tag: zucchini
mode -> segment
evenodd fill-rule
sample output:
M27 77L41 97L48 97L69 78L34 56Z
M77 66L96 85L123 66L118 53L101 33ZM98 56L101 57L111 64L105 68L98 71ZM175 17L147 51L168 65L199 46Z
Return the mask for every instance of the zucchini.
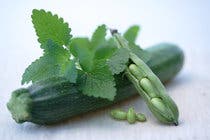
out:
M66 80L64 78L56 77L37 82L33 84L29 87L20 89L14 91L10 100L7 104L7 106L11 113L14 120L18 123L28 122L32 122L38 124L51 124L56 123L77 115L91 111L114 104L120 101L127 99L137 94L136 90L130 81L125 77L120 74L115 76L115 78L117 85L117 94L114 101L110 101L105 99L86 96L80 92L75 84L70 83ZM184 57L182 50L177 47L177 46L169 44L158 44L160 45L153 46L146 50L151 54L151 59L147 63L154 73L159 77L162 82L165 82L173 78L181 69L183 65Z

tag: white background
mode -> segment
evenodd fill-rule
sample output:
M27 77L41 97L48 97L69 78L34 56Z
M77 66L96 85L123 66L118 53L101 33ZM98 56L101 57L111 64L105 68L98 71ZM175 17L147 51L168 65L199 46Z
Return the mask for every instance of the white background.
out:
M84 139L95 140L99 139L104 140L119 139L123 140L136 139L150 139L154 140L159 139L165 139L184 140L189 139L199 140L203 139L206 140L210 139L210 76L209 72L210 64L209 60L210 50L210 1L206 0L138 0L107 0L103 1L95 0L79 0L75 1L69 0L43 0L25 1L21 0L15 1L7 0L0 0L0 83L0 138L6 140L18 139L37 140L42 140L47 139L54 140L69 139L80 140ZM11 92L15 89L20 87L21 76L27 66L42 54L31 21L31 11L35 8L39 9L42 8L56 13L67 21L72 29L73 36L79 35L90 36L97 25L104 23L111 27L117 28L123 32L131 25L136 24L140 24L142 28L141 34L137 41L143 48L161 42L170 42L178 44L184 50L186 58L184 69L179 74L172 82L167 85L167 89L171 96L178 104L180 111L180 125L176 127L160 124L150 113L141 99L137 97L117 105L113 107L127 108L133 105L136 110L140 111L146 114L148 121L145 123L138 123L130 126L127 122L118 122L111 119L108 114L110 108L105 109L72 119L65 123L53 126L41 126L29 123L18 125L12 119L10 114L6 108L5 104L9 100Z

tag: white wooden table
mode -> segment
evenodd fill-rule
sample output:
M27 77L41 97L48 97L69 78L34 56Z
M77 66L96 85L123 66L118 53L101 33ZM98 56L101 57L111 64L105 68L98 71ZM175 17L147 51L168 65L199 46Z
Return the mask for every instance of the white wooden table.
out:
M114 1L110 0L100 1L95 0L89 1L72 1L64 0L55 2L50 0L40 1L42 0L30 1L5 1L1 0L0 3L0 38L1 42L0 49L1 49L0 62L0 138L6 140L25 140L43 140L47 139L54 140L70 139L79 140L87 139L92 140L111 140L115 139L128 140L141 139L146 140L150 139L154 140L158 139L163 140L184 140L188 139L197 140L206 140L210 139L210 75L210 15L210 1L203 1L189 0L185 1L177 0L166 1L162 0L137 1L133 0L125 1L118 0ZM61 124L52 126L41 126L30 123L25 123L21 125L16 124L12 119L10 114L6 108L6 102L9 100L11 91L20 87L21 76L25 68L36 58L41 55L41 49L39 49L33 27L31 23L30 15L33 8L43 8L51 11L57 13L70 23L73 35L90 35L97 25L104 23L112 27L117 27L120 31L124 31L129 25L136 24L141 24L143 28L141 35L138 39L138 43L142 44L143 47L166 41L176 43L184 50L186 57L184 68L178 76L166 86L169 93L179 106L180 112L180 123L178 127L159 124L148 110L145 104L140 97L137 97L121 103L115 106L84 115L78 117ZM126 122L120 122L112 120L108 114L109 110L116 107L127 108L134 106L136 110L140 111L146 114L148 122L142 123L138 123L130 125Z

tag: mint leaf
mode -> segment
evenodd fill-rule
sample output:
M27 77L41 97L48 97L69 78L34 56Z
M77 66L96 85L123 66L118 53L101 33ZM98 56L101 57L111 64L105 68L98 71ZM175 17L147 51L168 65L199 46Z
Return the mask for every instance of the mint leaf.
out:
M106 59L110 58L117 49L116 43L113 38L108 38L110 39L106 40L105 41L104 45L103 45L99 47L98 48L95 53L95 55L94 59Z
M141 47L135 44L136 39L138 35L138 33L140 29L140 27L136 25L132 26L125 32L123 36L124 36L124 37L128 42L130 50L145 62L147 62L150 58L151 57L149 53L141 48Z
M98 26L96 30L94 32L90 40L87 38L73 38L70 43L69 48L71 52L74 56L78 58L79 62L79 63L84 71L89 72L94 68L93 63L94 59L98 59L97 60L106 58L112 54L114 49L113 46L109 46L109 44L107 43L105 38L106 34L106 26L104 25L100 25L102 26Z
M145 63L150 60L151 55L148 53L150 52L148 52L145 50L144 50L139 46L135 44L129 44L129 47L132 53L133 52L135 54L145 62Z
M94 70L89 73L85 73L83 77L84 77L81 84L80 84L82 87L83 94L90 96L97 97L105 98L109 100L113 100L116 94L116 91L114 78L106 65L103 64L105 64L105 60L95 61L95 66Z
M77 76L78 74L75 63L75 60L70 60L72 61L67 61L65 66L64 69L64 77L72 83L76 83Z
M91 40L91 48L96 50L96 49L104 44L106 40L105 41L106 31L106 26L105 25L101 25L100 27L99 25L93 34Z
M138 33L140 29L140 27L136 25L132 26L125 32L123 36L124 36L126 40L130 43L135 43L136 39L138 35Z
M52 40L60 46L64 45L68 45L71 37L72 37L70 34L71 29L68 27L68 23L65 23L62 18L60 18L56 15L52 15L52 13L51 12L47 12L43 10L38 10L34 9L32 12L32 21L34 25L35 30L38 37L38 41L42 44L44 44L50 39Z
M69 48L71 52L75 57L79 59L79 63L84 71L89 72L93 69L93 62L94 54L92 50L89 48L91 48L91 44L89 40L87 39L89 38L75 38L71 40L71 44L70 42Z
M64 71L66 71L64 68L67 62L70 61L69 58L70 56L68 51L62 47L54 43L50 40L45 44L42 46L45 48L43 56L33 62L32 63L32 64L27 67L23 75L22 76L22 84L27 83L28 83L31 81L33 82L45 79L52 77L59 76L63 76Z
M99 60L102 59L106 59L110 58L117 49L116 46L106 45L107 46L103 46L96 50L98 51L95 52L95 57L93 58Z
M48 40L47 43L46 43L43 45L42 45L44 49L44 55L46 55L50 57L52 57L52 60L53 58L56 63L58 60L58 63L63 62L63 61L68 59L70 56L70 54L67 49L65 49L61 46L60 46L51 40Z
M105 98L109 100L113 100L115 95L116 95L116 91L114 78L107 64L106 63L106 59L112 55L114 50L116 50L116 46L111 46L106 40L105 38L106 34L106 29L105 25L102 25L97 28L92 36L91 41L87 38L76 38L72 39L69 48L72 54L77 58L82 69L79 72L78 82L79 86L84 94L90 96Z
M120 72L124 71L124 70L126 67L126 63L128 62L129 58L129 50L128 50L124 48L121 48L117 49L114 53L110 58L109 60L108 58L107 64L109 67L109 68L113 75L115 74L119 74Z
M22 76L22 80L21 82L22 84L26 83L29 83L30 81L34 82L42 79L46 79L50 77L52 77L52 75L58 75L59 71L60 71L59 66L53 63L55 62L51 61L50 57L44 56L46 57L41 57L33 62L31 63L33 64L29 65Z

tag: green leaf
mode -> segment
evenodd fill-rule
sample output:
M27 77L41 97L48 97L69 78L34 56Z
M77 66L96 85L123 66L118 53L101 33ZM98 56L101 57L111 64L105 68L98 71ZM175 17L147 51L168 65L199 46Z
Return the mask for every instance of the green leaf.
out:
M82 87L83 94L90 96L97 97L105 98L109 100L113 100L116 94L116 91L114 78L106 65L104 65L106 61L105 60L95 61L95 68L92 72L88 73L84 73L81 85Z
M70 40L72 36L70 34L71 29L68 27L68 23L65 23L62 18L60 18L56 15L52 15L52 13L51 12L47 12L43 10L38 10L34 9L32 12L32 21L34 25L35 30L38 37L38 41L42 44L44 44L50 39L52 40L60 46L64 45L68 45Z
M102 26L98 26L98 27L93 34L91 40L90 40L87 38L76 38L72 39L70 44L69 47L71 52L74 56L78 58L79 62L79 63L84 71L89 72L94 68L93 63L94 59L103 59L105 58L112 53L113 47L107 47L105 36L106 36L106 26L104 25L100 25ZM103 51L105 52L102 52Z
M78 84L83 93L84 94L90 96L105 98L109 100L113 100L115 95L116 95L116 91L114 78L106 63L106 59L112 55L114 50L116 50L116 46L112 46L108 43L107 42L105 38L106 34L106 29L105 25L102 25L97 28L92 37L90 41L88 38L76 38L72 39L69 48L71 52L79 61L79 63L82 69L79 71L77 84Z
M141 48L141 47L135 44L136 39L138 35L138 33L140 29L140 27L136 25L132 26L125 32L123 36L124 36L124 37L128 42L130 50L145 62L147 62L150 58L151 57L149 53Z
M93 50L97 50L96 49L104 44L106 40L105 41L106 31L106 26L105 25L101 25L100 27L99 25L93 34L91 40L91 47Z
M109 38L109 39L105 41L104 45L103 45L97 49L95 53L95 58L93 59L106 59L110 58L113 54L118 48L117 48L115 40L113 38Z
M119 74L120 72L124 71L124 70L126 67L126 65L129 59L129 50L128 50L124 48L120 48L116 50L110 59L108 59L107 64L109 67L109 68L113 75L115 74Z
M132 26L125 32L123 36L124 36L126 40L130 43L135 43L136 39L138 35L138 33L140 29L140 27L136 25Z
M145 62L145 63L150 60L151 56L149 53L150 52L148 52L145 50L144 50L139 46L132 43L133 44L129 44L129 47L132 53L133 52L135 54Z
M33 62L32 63L32 64L28 66L24 73L22 77L22 81L21 82L22 84L27 83L31 82L30 81L34 82L39 80L46 79L53 76L54 74L55 76L59 74L60 69L59 65L55 65L53 61L51 61L50 57L44 56L46 57L41 57Z
M76 83L77 75L78 75L75 63L75 60L70 60L72 61L68 61L66 64L64 69L65 69L64 73L64 77L72 83Z
M92 50L90 49L91 45L90 40L89 42L88 38L75 38L73 39L72 39L69 47L71 52L75 57L79 59L79 62L81 66L84 71L89 72L93 69L93 62L94 54Z
M47 43L46 43L43 45L42 45L44 49L44 55L48 55L48 56L53 58L51 59L55 59L57 61L62 62L70 57L70 54L67 49L65 49L61 46L60 46L51 40L48 40Z
M69 52L65 49L52 42L50 39L44 46L45 47L44 54L43 56L33 62L32 63L32 64L27 67L22 77L22 84L27 83L28 83L31 81L33 82L45 79L52 77L58 76L62 76L64 71L63 67L69 61Z
M92 49L94 53L95 51L94 55L94 59L98 60L102 59L106 59L110 57L117 48L113 39L111 38L110 37L107 41L105 37L106 37L106 32L107 30L105 25L101 25L100 27L99 25L93 34L91 40L91 49Z
M97 50L95 53L95 55L94 59L100 60L101 59L106 59L110 58L117 49L116 46L113 46L108 45L101 47L98 49Z

